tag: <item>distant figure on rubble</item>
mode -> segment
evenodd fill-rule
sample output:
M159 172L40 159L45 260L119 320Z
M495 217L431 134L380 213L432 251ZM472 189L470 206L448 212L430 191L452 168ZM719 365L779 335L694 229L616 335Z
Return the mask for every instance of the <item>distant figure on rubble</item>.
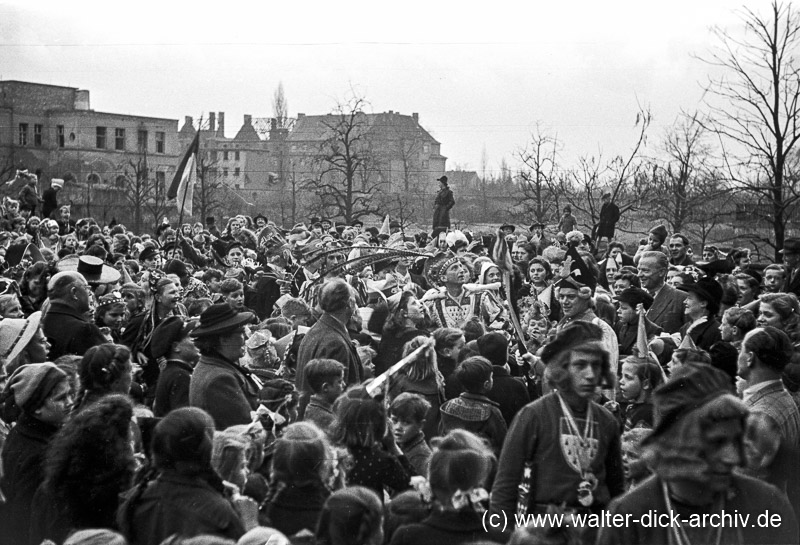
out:
M614 237L616 224L620 218L620 211L616 204L612 202L611 193L606 193L602 195L602 206L600 211L599 224L596 231L595 245L599 245L602 238L606 238L609 243Z
M453 194L448 185L448 180L447 176L442 176L436 180L440 183L440 189L436 196L434 204L433 227L433 237L437 236L439 232L446 231L450 228L450 222L449 211L454 206L455 202Z

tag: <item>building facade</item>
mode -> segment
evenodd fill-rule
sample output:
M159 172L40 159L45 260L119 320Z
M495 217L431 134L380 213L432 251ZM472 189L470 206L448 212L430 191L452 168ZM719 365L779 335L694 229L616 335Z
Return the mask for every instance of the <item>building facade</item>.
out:
M113 189L124 190L126 178L145 174L163 188L174 173L181 152L177 132L177 120L94 111L91 107L89 91L76 88L16 81L0 81L0 178L13 179L16 169L41 170L40 190L47 189L51 177L68 179L61 202L72 202L79 214L91 214L105 220L126 218L126 196ZM106 202L99 212L92 207L93 200L96 208L99 202Z

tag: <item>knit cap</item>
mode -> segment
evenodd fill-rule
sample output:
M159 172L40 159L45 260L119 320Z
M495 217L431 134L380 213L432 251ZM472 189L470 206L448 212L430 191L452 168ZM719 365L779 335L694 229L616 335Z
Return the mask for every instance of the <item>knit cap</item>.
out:
M39 408L51 394L53 390L61 381L66 380L67 375L53 363L47 363L28 364L20 367L14 371L7 383L3 396L4 400L12 396L16 406L25 412L32 412Z

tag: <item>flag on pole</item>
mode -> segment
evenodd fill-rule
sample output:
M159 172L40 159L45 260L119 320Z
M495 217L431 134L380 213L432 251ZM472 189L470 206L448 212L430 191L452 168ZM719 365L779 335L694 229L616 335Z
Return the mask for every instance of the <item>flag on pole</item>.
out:
M194 185L196 181L197 157L199 150L199 139L200 131L198 131L189 147L181 160L167 194L168 199L176 199L176 205L180 211L185 211L188 215L192 215L192 202Z

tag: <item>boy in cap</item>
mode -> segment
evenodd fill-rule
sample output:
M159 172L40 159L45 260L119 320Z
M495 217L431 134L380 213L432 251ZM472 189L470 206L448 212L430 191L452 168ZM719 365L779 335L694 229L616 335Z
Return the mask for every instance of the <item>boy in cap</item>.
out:
M637 311L638 305L642 304L645 311L649 310L654 300L648 292L640 288L631 287L622 291L616 298L619 304L617 313L618 319L615 329L619 345L620 356L632 355L637 340L639 316ZM661 334L663 329L645 317L645 325L648 341Z
M189 389L192 372L199 359L199 351L189 335L194 327L195 322L186 322L179 316L169 316L156 326L151 341L151 354L163 369L160 373L157 382L153 409L155 417L162 417L174 409L189 406Z

